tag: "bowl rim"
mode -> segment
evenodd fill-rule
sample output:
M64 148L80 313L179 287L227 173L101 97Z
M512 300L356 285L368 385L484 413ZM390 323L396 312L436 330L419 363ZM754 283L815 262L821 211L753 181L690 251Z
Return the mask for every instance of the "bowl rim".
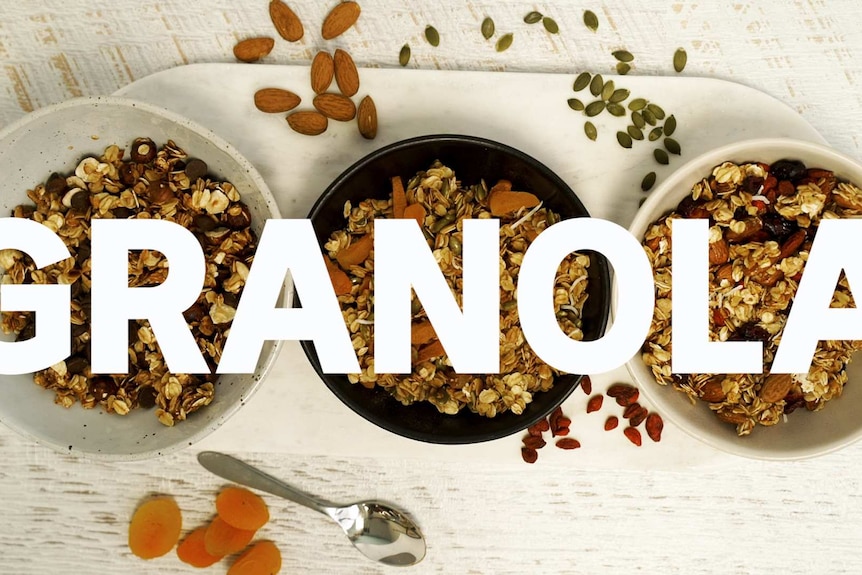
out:
M560 374L574 379L562 395L558 402L548 408L527 416L519 416L518 424L510 429L459 435L439 435L405 428L371 412L362 405L352 401L341 387L330 381L329 376L344 374L324 374L312 341L302 340L300 344L314 370L330 391L345 405L365 420L387 431L412 440L441 445L457 445L481 443L514 435L546 417L559 405L565 402L580 384L585 374ZM484 147L505 153L534 166L546 176L555 186L568 193L569 198L583 215L574 217L591 217L588 211L572 188L558 174L536 158L506 144L478 136L450 133L442 133L416 136L401 140L372 151L352 164L334 179L314 203L306 217L313 222L335 191L369 164L388 154L432 142L465 144ZM603 254L596 254L602 281L601 290L604 302L599 319L598 337L602 337L606 332L610 315L611 277L609 264Z
M278 219L282 217L274 196L256 167L231 144L204 126L186 117L161 107L130 98L113 96L88 96L72 98L58 103L45 106L27 114L0 129L0 141L4 141L12 135L45 117L70 108L95 108L100 106L137 109L179 125L211 143L218 149L229 155L260 193L269 213L268 219ZM115 453L103 451L88 451L72 445L71 449L66 445L38 436L31 431L4 419L0 422L23 437L60 453L78 455L90 460L116 462L136 461L156 458L182 450L200 441L217 430L241 408L257 391L270 372L284 344L283 340L273 340L271 350L260 363L260 371L253 374L253 382L242 396L241 400L225 406L224 412L196 432L182 437L164 448L143 450L136 453ZM290 302L294 287L287 276L283 286L282 304Z
M848 155L822 144L790 138L755 138L724 145L700 154L679 167L665 180L653 190L639 209L628 229L640 243L648 226L659 216L659 205L679 186L698 177L704 177L706 171L725 161L742 161L739 156L747 156L749 161L757 161L757 155L764 155L764 150L777 150L779 156L794 154L823 156L838 163L852 165L862 173L862 163ZM833 453L862 439L862 424L853 432L835 440L807 447L795 447L779 452L732 442L700 430L689 424L686 417L674 409L665 409L668 404L660 397L661 389L655 381L644 382L640 380L635 366L643 366L639 352L624 364L627 371L649 401L662 410L662 415L689 436L723 452L755 460L772 461L793 461L813 458ZM612 315L616 307L617 284L613 282ZM742 441L746 438L735 438Z

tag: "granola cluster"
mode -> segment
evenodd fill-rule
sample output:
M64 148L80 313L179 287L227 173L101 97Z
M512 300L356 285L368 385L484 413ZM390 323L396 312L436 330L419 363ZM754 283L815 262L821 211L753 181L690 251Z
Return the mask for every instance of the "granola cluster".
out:
M18 250L0 250L0 267L5 271L1 282L20 284L71 284L71 357L33 375L36 384L56 392L55 402L67 408L78 402L85 408L100 406L109 413L124 415L136 407L155 408L155 416L168 427L213 401L215 375L170 374L148 321L131 321L129 327L129 370L128 374L98 375L90 370L90 220L100 218L159 219L178 223L195 233L205 254L206 272L204 289L193 306L183 314L212 373L220 359L224 342L251 264L257 239L250 227L251 214L234 185L209 177L204 161L190 157L171 140L159 150L151 139L139 138L132 142L129 159L124 159L125 150L111 144L100 157L85 157L68 178L56 174L26 193L33 204L16 206L12 216L39 221L61 237L73 257L38 270L30 258ZM146 250L129 253L129 287L158 286L168 275L168 262L162 253ZM2 329L22 340L35 336L33 312L3 312Z
M795 160L782 160L770 165L759 163L734 164L727 162L715 167L709 176L696 184L675 210L648 227L643 244L654 271L656 306L650 331L641 355L660 385L671 384L694 399L705 401L720 420L735 425L739 436L750 434L757 424L771 427L800 406L815 412L840 395L847 380L846 367L854 351L862 348L862 342L823 341L818 344L809 372L791 375L769 373L819 221L829 218L859 217L862 212L862 190L852 183L838 180L831 171L807 167ZM672 243L670 221L676 218L710 218L709 242L709 328L712 341L762 341L764 345L764 374L717 374L671 375L671 271ZM830 306L853 307L852 296L843 273Z
M410 375L377 374L374 369L373 342L373 254L352 265L342 266L352 282L339 297L345 322L349 329L362 371L348 376L351 383L384 388L405 406L427 400L443 413L454 414L465 408L488 418L507 411L521 415L536 393L552 388L557 372L538 358L527 343L518 321L515 283L525 251L540 232L559 220L559 216L539 203L529 208L523 205L505 214L495 214L491 207L494 193L523 194L509 191L510 183L503 180L489 190L484 181L464 188L451 169L436 161L427 171L420 172L408 182L406 189L406 218L416 213L430 248L460 306L462 290L462 229L464 219L500 217L500 369L498 374L470 375L455 373L415 293L412 302L412 347L413 371ZM558 270L553 297L560 329L572 339L583 339L581 314L586 299L588 256L574 252L562 262ZM329 258L344 265L345 250L373 234L373 219L392 218L398 208L392 195L389 199L367 199L354 206L349 202L344 205L345 228L332 233L324 247Z

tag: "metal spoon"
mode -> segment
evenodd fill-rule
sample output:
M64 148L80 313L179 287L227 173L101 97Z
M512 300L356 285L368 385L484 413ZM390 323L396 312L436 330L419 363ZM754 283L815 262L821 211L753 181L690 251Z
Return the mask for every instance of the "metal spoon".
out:
M345 506L339 506L316 499L304 493L232 456L212 451L205 451L198 454L198 463L211 472L230 481L267 492L313 509L330 517L338 523L356 548L367 557L388 565L407 566L417 563L425 557L426 543L418 527L400 511L376 501L364 501Z

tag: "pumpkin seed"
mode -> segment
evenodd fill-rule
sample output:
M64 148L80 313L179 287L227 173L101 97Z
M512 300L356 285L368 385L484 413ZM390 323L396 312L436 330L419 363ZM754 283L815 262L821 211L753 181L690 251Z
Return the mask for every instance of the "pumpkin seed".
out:
M642 109L641 113L644 119L649 125L654 126L657 124L656 118L652 111L647 108L643 110Z
M654 149L654 158L659 164L666 165L669 163L669 158L666 152L659 148Z
M632 122L637 128L642 129L644 128L645 124L642 114L638 111L633 111L631 115Z
M596 32L599 26L599 22L597 17L595 13L589 10L585 10L583 16L583 21L586 27L592 31Z
M621 117L625 116L626 112L624 107L617 103L610 102L606 106L607 111L612 115L616 117Z
M462 254L462 243L458 238L454 236L450 236L449 241L449 247L454 255L459 256Z
M649 103L646 108L659 120L664 119L665 113L663 109L659 106L653 103Z
M631 66L628 64L623 62L619 62L616 66L616 70L619 75L625 75L631 70Z
M591 79L591 75L587 72L583 72L577 76L573 84L573 91L577 92L583 89L589 85Z
M627 132L633 140L644 140L644 135L642 130L633 125L629 125L627 128Z
M631 148L633 144L632 139L626 132L618 131L616 135L618 142L622 147L627 148Z
M435 222L431 227L431 232L436 233L440 232L442 229L451 224L457 219L457 214L452 211L448 212L442 217Z
M559 30L558 24L553 19L548 17L542 18L542 23L546 31L551 34L558 34Z
M622 88L616 89L608 99L609 102L616 103L622 102L628 98L630 94L629 90Z
M664 140L664 145L668 152L677 155L681 155L681 147L679 143L675 140L671 138L667 137Z
M584 131L586 135L590 140L595 141L597 138L597 130L595 126L592 122L587 121L584 125Z
M603 79L601 74L596 74L593 78L590 84L590 91L593 96L600 96L604 83Z
M585 113L588 117L592 117L597 115L601 113L605 108L605 101L597 100L587 105L585 109Z
M486 17L482 22L481 27L481 32L483 36L486 40L490 39L493 35L495 31L495 23L490 17Z
M614 94L615 88L613 80L609 80L605 82L602 88L601 95L602 99L607 101Z
M422 305L418 297L414 296L411 300L411 315L415 315L419 313L422 309Z
M677 123L674 115L670 115L664 122L664 132L666 136L671 136L674 132L677 126Z
M425 37L429 44L435 47L439 46L440 39L438 31L432 25L427 25L425 29Z
M633 61L634 57L629 51L625 50L618 50L611 53L617 60L621 62L626 63Z
M643 177L641 184L641 190L645 192L649 191L654 185L656 180L656 172L650 172Z
M513 299L502 303L500 307L502 311L508 311L516 308L517 306L517 300Z
M551 210L546 210L546 222L548 226L554 225L556 223L560 221Z
M496 44L496 52L502 52L509 48L513 41L513 33L507 33L499 38Z
M571 98L567 100L569 107L573 110L578 111L582 111L586 108L582 101L576 98Z
M534 24L542 20L543 16L540 12L534 11L530 11L524 18L524 22L528 24Z
M679 73L683 71L686 65L687 61L687 55L686 51L682 48L678 48L675 52L673 58L673 66L676 72Z
M647 101L643 98L636 98L631 101L628 106L629 110L633 111L637 111L641 110L646 107Z
M404 44L400 51L399 56L399 63L402 67L407 65L409 63L411 55L411 50L409 44Z
M653 129L650 132L648 137L649 141L655 141L662 137L662 129L661 127L657 127Z

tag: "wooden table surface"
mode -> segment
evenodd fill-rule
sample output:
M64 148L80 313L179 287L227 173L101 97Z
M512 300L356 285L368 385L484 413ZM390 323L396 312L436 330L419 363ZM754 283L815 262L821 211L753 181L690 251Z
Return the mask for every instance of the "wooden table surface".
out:
M407 570L379 567L356 553L333 523L303 508L269 499L273 518L260 535L273 539L284 553L283 573L800 573L862 573L859 541L862 536L862 444L816 459L786 464L722 458L720 464L680 471L580 470L575 453L568 464L527 466L518 459L518 438L512 438L512 459L495 463L364 458L360 450L350 457L259 452L251 436L242 457L320 496L340 501L374 497L396 502L417 517L429 541L427 559ZM722 78L760 89L790 105L841 151L862 158L862 30L862 4L849 0L700 2L616 1L525 3L440 0L405 3L364 0L358 27L327 45L347 48L360 66L398 67L398 50L407 41L414 47L410 67L571 73L587 69L610 74L615 63L611 51L625 47L636 56L633 74L673 74L671 59L677 46L688 50L686 75ZM0 3L0 126L42 106L82 95L108 94L153 72L188 63L233 61L231 48L240 37L272 34L265 1L28 0ZM138 502L154 493L171 493L183 508L186 527L202 523L211 515L213 494L224 483L196 465L194 447L160 459L122 464L98 463L44 449L0 426L0 573L193 573L172 555L148 563L131 556L126 545L128 519ZM267 62L307 64L321 43L319 24L333 2L293 0L291 4L306 25L306 36L295 45L280 41ZM499 54L478 33L483 16L492 15L499 31L515 32L511 49ZM523 16L534 8L554 17L561 27L558 36L522 22ZM427 22L440 30L441 46L432 49L421 36ZM583 8L595 10L601 23L595 34L581 23Z

